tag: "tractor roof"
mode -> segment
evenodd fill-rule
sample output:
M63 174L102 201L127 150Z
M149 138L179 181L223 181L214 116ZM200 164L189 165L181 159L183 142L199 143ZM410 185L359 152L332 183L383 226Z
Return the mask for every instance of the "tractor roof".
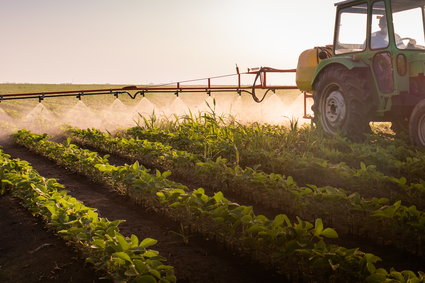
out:
M345 1L338 2L333 5L337 6L348 3L357 1L355 0L343 0Z
M392 8L394 12L406 10L418 7L425 6L425 0L408 0L410 1L402 0L392 0ZM356 2L359 0L347 0L343 1L335 3L335 6L338 6L354 2Z

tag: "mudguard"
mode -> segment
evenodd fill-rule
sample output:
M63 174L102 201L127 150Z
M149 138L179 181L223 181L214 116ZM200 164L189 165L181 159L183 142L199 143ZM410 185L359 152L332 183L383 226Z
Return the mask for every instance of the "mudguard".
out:
M333 66L339 65L343 66L349 70L357 68L369 68L369 66L360 59L354 58L354 56L349 56L351 57L335 57L327 59L321 61L317 67L312 79L311 86L311 87L312 92L314 90L314 86L317 80L320 75L324 70Z

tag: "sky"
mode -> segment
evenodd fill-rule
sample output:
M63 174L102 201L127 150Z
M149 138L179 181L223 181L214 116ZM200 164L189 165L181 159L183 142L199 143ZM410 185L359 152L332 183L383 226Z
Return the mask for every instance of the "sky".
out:
M265 66L285 69L296 68L298 57L303 50L332 43L335 14L334 0L178 0L0 0L0 83L78 83L142 84L157 84L234 73L236 63L242 72L251 67Z

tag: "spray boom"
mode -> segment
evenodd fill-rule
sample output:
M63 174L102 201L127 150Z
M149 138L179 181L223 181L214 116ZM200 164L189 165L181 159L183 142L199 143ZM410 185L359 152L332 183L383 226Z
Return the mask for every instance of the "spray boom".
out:
M212 93L229 92L237 92L240 96L244 93L251 95L254 101L258 103L262 102L270 91L274 92L277 90L299 89L294 85L268 85L267 74L272 73L295 73L297 69L278 69L267 67L260 67L250 68L245 72L240 72L239 68L236 64L236 73L232 74L176 82L158 85L140 86L131 85L120 88L104 89L78 90L45 92L39 93L28 93L0 94L0 101L26 99L38 99L40 102L46 98L61 97L75 97L80 100L83 96L100 95L113 95L118 98L121 95L127 95L133 99L140 95L143 97L149 93L172 93L178 97L180 93L207 93L210 97ZM229 78L235 76L237 80L236 84L230 85L213 85L212 81L218 79ZM241 83L243 77L254 76L254 81L251 85ZM304 93L304 118L312 118L306 112L306 99L310 97L308 94ZM203 85L182 85L189 83L199 82L201 81L207 82ZM265 91L263 95L260 99L255 93L259 90Z
M84 96L95 95L103 95L110 94L116 97L123 94L127 94L133 99L139 95L143 96L148 93L172 93L177 96L181 93L206 93L210 95L215 92L236 92L240 94L245 93L252 95L256 102L260 102L265 98L259 99L255 96L255 91L259 89L267 91L281 89L297 89L297 86L272 85L268 85L266 78L267 73L295 73L296 69L291 69L285 70L266 67L248 69L248 71L241 73L237 64L235 74L224 75L199 79L183 81L159 85L147 86L127 86L122 88L106 89L99 89L67 91L59 91L36 93L26 93L4 94L0 94L0 101L23 99L38 99L40 102L46 98L59 97L68 97L73 96L80 99ZM233 85L212 85L212 79L227 78L228 77L237 77L237 84ZM255 75L254 83L251 85L241 85L241 77L248 75ZM207 81L206 85L197 86L181 85L185 83L200 82L198 81Z

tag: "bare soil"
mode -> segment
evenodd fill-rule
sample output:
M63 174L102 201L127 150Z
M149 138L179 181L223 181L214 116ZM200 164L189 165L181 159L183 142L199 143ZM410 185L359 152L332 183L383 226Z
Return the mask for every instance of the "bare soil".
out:
M106 280L98 281L100 274L96 274L83 260L79 258L79 254L70 247L60 238L51 231L46 229L42 220L32 216L27 210L20 205L18 200L10 196L4 195L0 199L0 282L79 282L83 283L96 282L110 282Z
M254 263L247 259L234 254L225 248L199 235L190 235L180 229L179 224L170 221L134 203L126 197L120 196L112 190L92 182L86 178L67 171L54 163L35 154L20 146L8 143L3 146L4 151L13 157L27 160L43 177L56 178L62 184L69 193L90 207L97 208L99 215L110 220L122 219L127 221L119 226L122 233L127 236L134 234L141 238L151 237L157 239L159 243L152 248L157 250L168 259L167 263L175 267L178 282L286 282L285 278ZM8 261L1 252L0 257L0 274L5 274L11 278L20 276L25 278L28 274L44 273L45 264L29 264L32 269L22 269L20 262L10 262L6 265L1 264ZM85 278L81 282L93 282L97 275L92 272L87 275L80 274L83 267L74 269L70 267L69 272L62 278L52 282L72 282L73 278ZM11 224L7 217L0 217L1 231L10 230ZM4 239L1 245L23 245L23 243L9 243L13 238ZM10 209L5 209L16 216L19 224L21 215ZM42 250L52 249L51 258L59 257L50 246ZM38 220L30 217L27 221L29 225ZM34 254L31 258L38 263L38 254ZM69 248L63 243L54 246ZM189 240L187 244L183 241L186 236ZM38 282L33 280L26 280L26 282ZM185 234L184 238L177 234ZM0 212L4 216L3 208ZM11 282L21 282L15 280Z

